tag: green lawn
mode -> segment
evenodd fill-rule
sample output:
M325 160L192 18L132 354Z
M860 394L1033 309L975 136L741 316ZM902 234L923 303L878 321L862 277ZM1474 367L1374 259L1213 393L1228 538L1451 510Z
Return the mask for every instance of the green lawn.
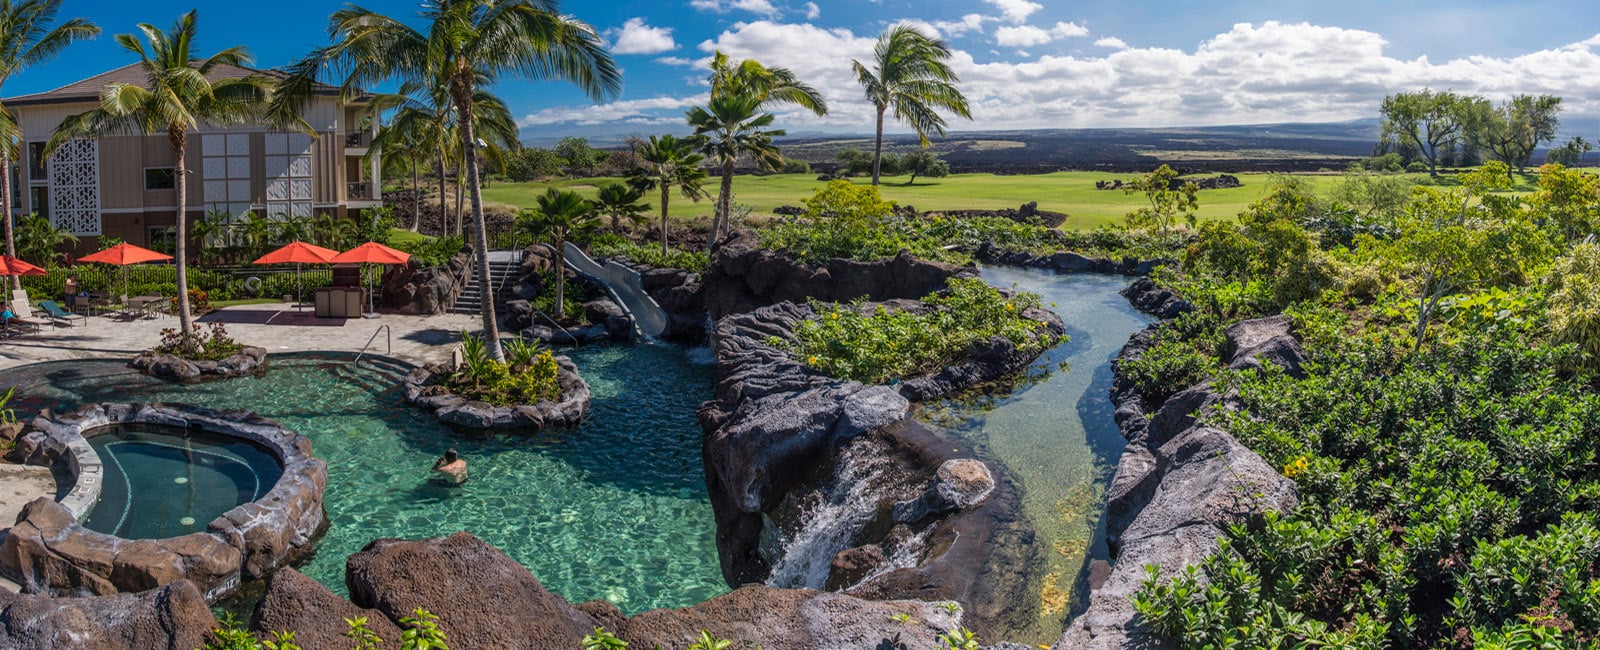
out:
M919 179L915 186L905 186L903 178L892 178L880 188L886 199L924 211L945 210L1014 208L1029 201L1038 201L1040 209L1065 213L1071 216L1063 228L1086 229L1120 221L1126 213L1142 205L1143 195L1129 195L1120 191L1096 190L1095 183L1101 180L1130 180L1136 175L1089 172L1060 172L1036 175L961 174L939 179ZM819 185L814 174L800 175L738 176L734 183L735 202L753 206L758 214L768 214L781 205L797 205ZM598 185L621 180L609 177L546 182L520 183L497 182L484 189L485 201L517 208L534 206L534 197L552 186L571 188L592 197ZM1245 187L1200 192L1200 215L1205 218L1232 217L1261 196L1269 176L1265 174L1239 174ZM685 218L710 215L712 201L690 202L675 193L669 205L672 216ZM1328 188L1338 177L1309 175L1305 177L1318 189ZM659 195L653 191L647 199L653 206Z
M1100 180L1131 180L1138 175L1091 172L1059 172L1050 174L1024 175L961 174L939 179L921 179L913 186L905 186L904 177L888 178L880 190L886 199L924 211L1013 208L1030 201L1037 201L1040 209L1069 214L1064 229L1091 229L1104 224L1120 223L1124 216L1144 203L1143 195L1094 188ZM797 205L819 185L814 174L799 175L737 176L734 184L735 202L753 206L757 214L768 214L781 205ZM589 178L546 182L518 183L497 182L483 189L486 202L514 208L532 207L536 196L552 186L571 188L592 198L599 185L622 180L615 178ZM1263 194L1271 175L1262 173L1240 173L1243 188L1204 190L1199 194L1201 218L1233 218ZM672 217L684 218L710 216L713 203L709 200L693 203L674 193L669 205ZM1330 192L1341 176L1334 174L1307 174L1298 176L1320 193ZM1415 180L1449 186L1458 182L1452 175L1430 182L1425 174L1412 174ZM1521 176L1513 192L1528 192L1534 188L1532 176ZM652 192L645 200L653 205L660 195ZM715 191L715 178L709 179L707 187ZM868 179L858 178L854 181L864 185Z

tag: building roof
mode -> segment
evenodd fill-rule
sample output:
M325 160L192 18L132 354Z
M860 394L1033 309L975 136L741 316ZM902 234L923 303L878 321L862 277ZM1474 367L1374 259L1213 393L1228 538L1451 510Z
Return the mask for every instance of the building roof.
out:
M7 107L73 103L97 102L104 86L114 83L125 83L147 88L147 81L141 63L132 63L49 91L9 98L2 100ZM217 65L206 77L212 81L245 77L253 74L266 76L278 80L286 78L287 74L278 70L246 68L228 65ZM338 93L338 88L320 83L316 87L316 93L326 95ZM358 98L356 103L365 98Z

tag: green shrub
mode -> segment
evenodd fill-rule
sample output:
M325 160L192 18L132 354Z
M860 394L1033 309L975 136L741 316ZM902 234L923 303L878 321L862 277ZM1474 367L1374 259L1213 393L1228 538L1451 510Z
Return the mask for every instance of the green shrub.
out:
M709 264L710 255L702 251L691 251L675 248L669 248L666 254L662 253L660 244L636 243L625 240L618 241L608 240L603 242L597 241L591 243L591 252L594 256L602 258L625 258L634 262L656 268L677 268L702 273Z
M1600 245L1582 242L1556 261L1544 281L1548 289L1548 299L1545 314L1554 341L1577 344L1587 356L1590 364L1600 364Z
M196 361L204 360L219 361L239 353L243 349L244 345L234 340L227 332L222 322L211 322L209 326L209 332L203 329L194 332L184 333L175 328L168 328L161 331L162 341L154 348L156 352L173 355L186 359Z
M879 384L912 378L939 370L961 359L973 344L999 336L1030 352L1054 346L1058 339L1045 331L1043 323L1022 316L1027 309L1040 307L1038 296L1020 292L1009 297L978 279L950 279L947 291L923 299L932 309L925 313L879 307L867 312L861 303L846 306L812 303L818 318L797 323L792 341L776 342L804 363L834 377Z
M494 361L489 355L484 341L479 337L462 332L463 365L453 374L443 378L443 383L458 395L498 406L508 406L558 400L561 394L558 378L559 367L550 351L541 349L536 344L517 339L505 344L506 361Z

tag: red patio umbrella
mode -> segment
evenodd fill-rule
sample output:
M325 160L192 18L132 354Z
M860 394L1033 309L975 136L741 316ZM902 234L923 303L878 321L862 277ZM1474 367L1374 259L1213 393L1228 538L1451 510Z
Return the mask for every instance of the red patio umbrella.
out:
M128 292L129 279L126 267L130 265L149 262L172 260L173 256L126 243L121 243L101 251L79 258L78 262L90 262L110 264L124 267L124 294Z
M335 264L350 263L362 264L366 263L390 265L406 264L409 260L409 254L375 242L367 242L334 257L331 262ZM375 313L375 296L369 293L369 305Z
M339 254L337 251L297 241L284 246L257 259L253 263L259 265L295 263L296 267L297 283L296 301L298 306L301 300L302 284L300 276L301 272L301 265L305 263L326 264Z
M42 268L31 264L17 258L2 254L0 254L0 276L20 276L45 275L46 271Z

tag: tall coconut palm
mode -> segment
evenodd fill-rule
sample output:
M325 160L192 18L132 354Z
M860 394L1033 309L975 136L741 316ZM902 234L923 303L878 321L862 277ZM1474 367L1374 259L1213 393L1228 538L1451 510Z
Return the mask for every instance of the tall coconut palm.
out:
M592 231L598 223L599 217L594 204L572 191L549 188L545 194L538 196L536 209L523 211L517 222L516 226L520 233L528 235L535 241L543 241L552 245L556 254L555 267L556 285L555 302L556 318L565 317L565 243L574 236Z
M427 23L423 31L386 16L353 5L332 14L329 29L332 42L294 65L275 113L287 117L308 99L317 75L325 67L343 75L342 85L346 93L388 81L410 82L425 86L442 80L454 104L471 200L480 293L487 298L493 296L489 275L488 244L478 166L479 133L474 106L477 88L508 79L569 81L597 101L619 94L622 76L594 28L560 12L558 0L435 0L424 5L421 17ZM504 360L493 301L485 299L482 313L485 342L493 359Z
M726 54L718 50L711 59L709 80L712 95L745 95L757 97L760 101L760 110L770 109L773 104L793 104L820 116L825 115L828 111L827 103L818 91L802 81L790 69L779 67L768 67L753 59L745 59L734 65Z
M697 202L708 195L701 185L707 176L701 165L705 158L695 151L697 143L689 139L680 139L670 134L652 137L637 150L643 165L629 171L628 182L634 186L645 190L660 189L660 237L663 256L668 253L667 223L668 217L668 204L672 189L677 188L683 197Z
M428 159L428 150L435 139L430 135L426 116L419 111L407 108L396 110L389 123L382 126L374 138L372 150L380 153L385 176L410 173L412 190L412 219L407 229L416 232L420 230L421 218L420 172L422 166Z
M649 210L649 205L639 202L643 196L645 188L617 183L608 183L599 187L594 204L595 209L599 215L609 218L611 229L619 231L624 220L632 224L641 224L648 223L648 218L642 215Z
M84 18L71 18L55 26L62 0L0 0L0 89L11 76L52 59L74 41L96 37L102 30ZM11 201L11 170L13 161L20 160L20 132L6 107L0 104L0 221L4 222L5 254L15 257L17 253ZM20 276L12 276L13 289L20 289Z
M187 281L187 173L185 165L189 132L204 122L210 125L238 124L261 116L271 97L272 81L263 75L211 79L221 66L246 67L252 60L243 46L230 47L202 59L194 49L197 32L197 12L192 10L181 17L165 32L150 24L139 24L144 43L135 34L120 34L115 37L120 46L139 57L145 78L144 84L111 83L102 88L99 108L66 118L54 132L46 148L51 151L70 138L97 138L112 135L166 135L175 161L176 228L175 257L178 292L177 300L181 332L187 335L195 332Z
M732 189L735 166L740 158L749 157L762 169L773 169L782 165L782 157L773 142L774 138L786 134L782 129L769 129L775 118L771 113L758 113L763 100L755 95L720 95L713 94L705 107L694 107L687 113L687 119L700 143L700 150L720 167L721 175L720 193L707 248L714 247L729 224L732 205Z
M937 110L942 109L968 119L971 115L967 100L957 87L959 78L947 64L952 52L944 41L924 35L914 27L902 24L893 27L881 35L875 47L871 69L857 59L853 66L867 99L876 107L876 133L872 183L877 186L880 176L885 116L891 108L896 119L909 125L915 130L924 149L929 146L928 133L946 134L946 122Z

